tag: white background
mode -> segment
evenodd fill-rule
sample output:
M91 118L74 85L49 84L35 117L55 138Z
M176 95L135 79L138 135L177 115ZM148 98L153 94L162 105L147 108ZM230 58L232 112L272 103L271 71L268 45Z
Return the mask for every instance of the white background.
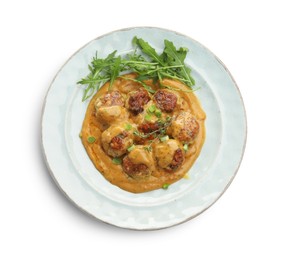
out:
M203 1L149 1L86 1L15 1L11 0L0 2L0 54L1 92L0 96L1 130L0 229L0 259L9 259L183 259L289 259L289 201L289 138L289 95L289 9L284 0L269 1ZM116 29L134 26L153 26L171 29L187 35L201 42L219 57L228 67L238 84L244 99L248 120L248 143L241 167L231 186L216 204L200 216L184 224L164 230L144 232L124 230L101 223L82 213L67 201L54 184L43 162L40 143L40 125L42 104L49 85L57 71L74 52L93 38Z

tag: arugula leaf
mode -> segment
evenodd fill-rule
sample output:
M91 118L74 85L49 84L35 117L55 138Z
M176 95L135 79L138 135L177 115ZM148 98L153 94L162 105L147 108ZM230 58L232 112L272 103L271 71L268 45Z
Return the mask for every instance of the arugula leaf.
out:
M134 78L129 78L122 76L119 77L127 80L129 80L140 83L148 92L154 94L156 91L152 89L149 85L145 84L142 80L137 79L139 78L132 79Z
M165 64L161 56L156 53L155 49L151 46L150 46L148 42L146 42L142 39L140 38L136 38L135 36L135 42L140 48L142 52L146 54L154 61L155 61L164 66Z
M182 65L184 66L180 68L179 74L185 78L189 83L189 86L191 86L195 85L195 82L193 78L191 77L189 68L185 66L184 61L186 57L188 51L187 49L182 47L178 50L176 48L172 42L167 40L164 40L165 47L164 51L168 56L172 58L170 61L170 65Z
M110 66L111 70L111 75L109 88L108 89L110 90L114 82L114 81L117 77L118 76L121 69L120 66L121 62L121 58L119 55L115 60L114 64L113 64Z

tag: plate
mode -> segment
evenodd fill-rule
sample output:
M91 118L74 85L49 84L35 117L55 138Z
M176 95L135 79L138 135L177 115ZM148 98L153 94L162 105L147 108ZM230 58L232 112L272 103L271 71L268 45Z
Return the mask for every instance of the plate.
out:
M246 140L246 115L241 95L235 82L226 67L212 52L196 41L184 35L165 29L146 27L138 27L115 31L92 40L73 55L58 72L49 89L44 104L42 122L42 140L43 150L47 165L54 180L64 194L83 211L102 221L119 227L140 230L153 230L173 226L193 218L209 208L224 192L232 181L239 167L244 151ZM90 160L81 142L79 135L87 106L89 101L85 102L81 101L83 90L76 82L88 74L88 65L97 50L99 57L105 57L115 49L122 55L134 50L131 41L134 36L140 37L147 41L159 52L163 49L163 40L167 39L174 42L177 47L183 46L189 48L186 63L192 70L192 74L196 82L196 86L201 88L195 92L201 102L203 108L207 115L206 124L206 139L200 156L185 178L172 185L166 191L162 189L140 194L129 193L111 184L99 173Z

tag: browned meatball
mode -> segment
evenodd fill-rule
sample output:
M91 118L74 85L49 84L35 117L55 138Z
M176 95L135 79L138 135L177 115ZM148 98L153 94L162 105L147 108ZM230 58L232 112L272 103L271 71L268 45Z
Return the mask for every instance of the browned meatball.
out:
M177 102L177 96L174 94L168 91L164 90L159 90L155 93L154 98L158 107L163 111L168 113L173 112L174 108L175 109Z
M159 143L154 146L154 155L156 159L158 166L166 170L171 171L177 170L182 164L184 160L184 155L183 150L179 147L181 147L181 144L177 141L173 139L169 139L169 140L162 142Z
M135 164L130 160L128 156L125 156L123 160L123 168L124 172L128 174L130 176L134 178L144 177L149 175L150 173L150 171L148 167L144 164Z
M101 97L100 100L100 105L103 106L124 106L124 100L122 96L119 91L111 91L113 92L108 92Z
M184 155L181 149L180 148L176 150L173 156L173 159L170 165L169 164L169 168L172 170L175 170L179 168L182 164L184 160Z
M105 152L109 155L113 157L118 157L126 153L128 148L133 144L132 133L125 131L123 127L121 126L115 126L113 125L103 132L101 136L101 140L102 146Z
M142 124L138 126L138 130L146 134L149 133L153 132L159 129L160 127L158 123L156 122L149 122L145 123L142 123Z
M199 132L199 124L197 120L188 112L181 112L172 123L168 130L169 134L170 134L174 137L173 138L177 139L183 143L191 143L195 139Z
M125 142L124 141L125 137L129 136L128 135L126 131L123 131L122 133L112 138L110 143L110 147L115 150L122 150L126 147L123 146L125 146Z
M94 102L95 110L95 115L98 121L101 125L100 126L102 130L103 130L109 127L109 125L113 124L115 122L124 120L128 118L128 114L124 106L124 99L120 93L119 91L110 91L112 92L107 92L100 97L96 99L95 104Z
M144 110L144 105L148 103L150 99L150 97L147 91L143 89L139 89L138 91L131 93L129 98L128 101L128 109L135 115L139 114L140 113Z
M138 144L146 144L148 140L149 141L155 139L156 136L154 135L158 132L159 128L160 128L158 123L157 122L153 123L154 122L150 122L146 123L142 123L142 124L138 126L138 130L146 136L140 136L136 135L135 138L135 142Z

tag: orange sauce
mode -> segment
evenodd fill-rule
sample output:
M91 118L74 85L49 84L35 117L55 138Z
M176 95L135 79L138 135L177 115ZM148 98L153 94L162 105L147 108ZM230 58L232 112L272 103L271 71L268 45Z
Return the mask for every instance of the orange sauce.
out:
M96 117L95 101L108 91L109 83L104 84L94 96L89 103L83 123L81 134L82 142L91 160L97 169L111 184L115 185L124 190L135 193L145 192L161 188L165 184L171 184L179 180L184 177L193 165L200 153L205 139L205 121L206 115L202 108L198 99L193 92L188 92L189 88L180 82L168 79L163 79L162 84L170 88L178 97L178 105L174 111L170 115L170 117L183 111L190 112L196 119L199 124L199 132L193 143L189 145L188 149L185 153L185 160L181 167L175 171L169 172L159 167L155 158L155 148L150 153L152 154L148 158L152 173L150 176L143 178L132 178L123 171L122 165L117 165L112 162L112 157L106 154L102 146L101 139L101 134L106 127L100 119ZM126 78L136 78L135 74L131 73L118 78L113 82L112 90L117 90L126 98L128 93L142 87L139 83ZM139 116L134 116L124 111L128 114L123 114L119 116L119 120L114 121L113 124L123 124L124 121L136 125L139 121ZM96 137L96 141L92 143L87 142L90 136ZM149 85L154 89L158 87L151 81L145 83ZM161 150L162 153L169 154L171 151ZM173 91L177 89L181 91Z

